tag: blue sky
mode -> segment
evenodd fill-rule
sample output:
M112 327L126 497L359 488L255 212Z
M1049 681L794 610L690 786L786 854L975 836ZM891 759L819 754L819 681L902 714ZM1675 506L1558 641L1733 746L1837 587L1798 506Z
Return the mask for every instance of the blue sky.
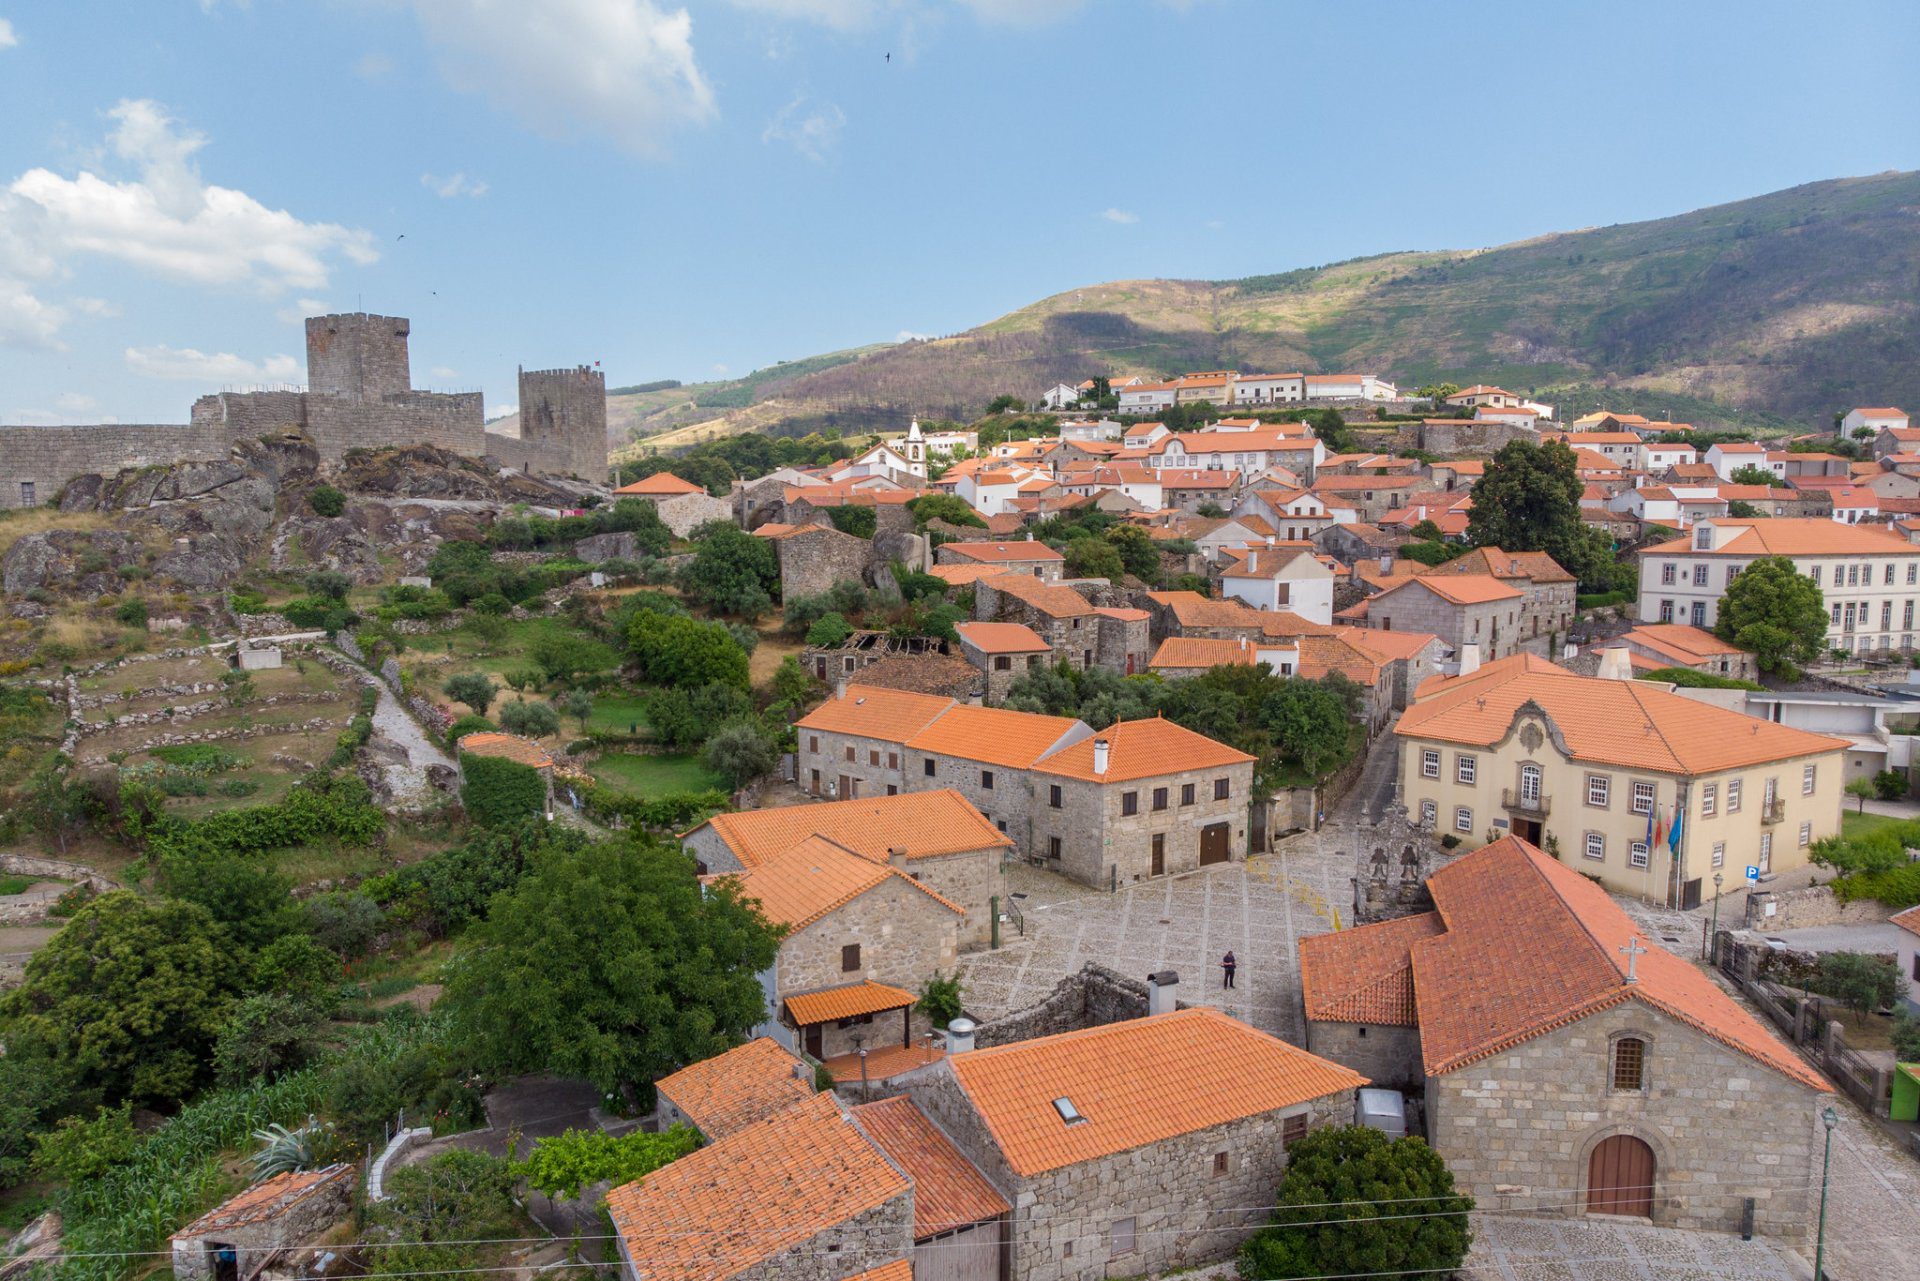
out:
M602 361L611 382L704 378L907 333L952 333L1073 285L1137 276L1232 277L1405 248L1475 247L1557 230L1653 217L1833 176L1920 167L1920 5L1869 3L1277 0L683 0L0 0L0 421L181 421L193 396L220 386L303 380L302 311L369 309L412 317L415 384L485 390L491 412L513 401L513 367Z

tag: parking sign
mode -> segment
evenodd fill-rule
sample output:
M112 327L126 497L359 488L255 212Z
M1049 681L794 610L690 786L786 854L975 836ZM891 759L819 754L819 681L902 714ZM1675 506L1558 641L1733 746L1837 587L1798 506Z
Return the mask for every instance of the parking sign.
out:
M1751 883L1757 883L1760 876L1760 869L1754 865L1747 865L1745 868L1745 878Z

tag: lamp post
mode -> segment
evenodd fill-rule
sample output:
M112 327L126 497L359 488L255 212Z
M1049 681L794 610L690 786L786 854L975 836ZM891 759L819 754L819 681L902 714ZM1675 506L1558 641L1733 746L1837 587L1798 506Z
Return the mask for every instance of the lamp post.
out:
M1824 1232L1830 1165L1832 1136L1839 1120L1837 1113L1830 1104L1820 1114L1826 1133L1818 1224L1814 1281L1824 1281L1823 1263L1824 1247Z
M1721 888L1723 880L1723 873L1716 871L1713 877L1715 891L1712 909L1712 922L1707 937L1703 942L1703 959L1712 959L1712 941L1717 933L1717 921L1718 901L1721 894Z

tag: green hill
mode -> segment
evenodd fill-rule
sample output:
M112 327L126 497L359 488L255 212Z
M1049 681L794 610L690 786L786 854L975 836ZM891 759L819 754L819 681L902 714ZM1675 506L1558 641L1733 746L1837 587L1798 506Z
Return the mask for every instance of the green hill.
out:
M1486 381L1540 394L1576 411L1605 406L1713 424L1824 426L1850 405L1920 403L1920 173L1891 173L1821 182L1664 219L1554 234L1486 250L1395 252L1322 267L1227 281L1130 280L1069 290L952 338L880 346L760 372L781 375L716 395L685 387L678 394L727 413L683 416L703 433L897 427L904 414L970 418L1002 391L1032 397L1046 386L1099 373L1156 375L1222 367L1251 372L1370 370L1410 388L1431 381Z

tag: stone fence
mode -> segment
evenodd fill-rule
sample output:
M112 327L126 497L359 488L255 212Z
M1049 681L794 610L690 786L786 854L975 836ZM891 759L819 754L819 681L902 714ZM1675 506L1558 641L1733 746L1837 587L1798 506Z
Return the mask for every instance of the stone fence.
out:
M120 888L119 884L87 866L62 860L17 853L0 853L0 871L15 875L44 877L84 884L96 893L106 893Z
M1035 1004L978 1024L975 1035L975 1047L982 1048L1145 1017L1149 1009L1149 990L1144 978L1136 981L1098 963L1088 962L1078 971L1063 978L1047 996Z
M155 710L82 723L78 730L82 737L122 728L186 722L202 715L224 711L261 709L275 707L338 702L338 696L332 693L296 691L262 697L239 704L231 704L222 699L212 699Z
M1873 924L1884 922L1892 915L1892 909L1876 900L1868 899L1842 903L1828 885L1813 885L1800 888L1777 891L1757 889L1748 891L1744 920L1748 929L1775 931L1842 925Z

